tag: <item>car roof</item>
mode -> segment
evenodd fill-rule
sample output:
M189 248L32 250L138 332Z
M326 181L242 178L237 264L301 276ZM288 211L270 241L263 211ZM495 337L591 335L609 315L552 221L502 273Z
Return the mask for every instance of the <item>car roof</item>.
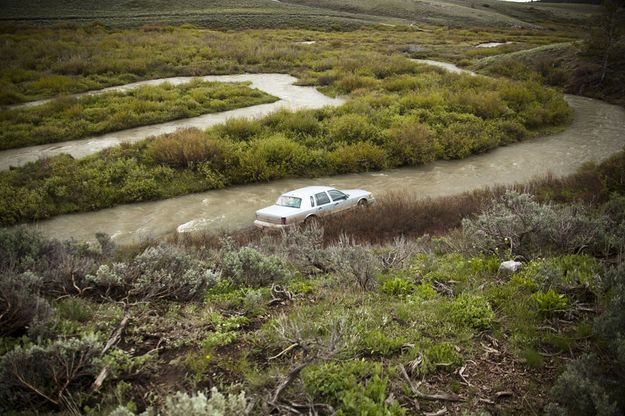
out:
M305 197L316 193L335 189L336 188L325 186L310 186L306 187L300 188L290 191L286 192L282 195L297 197Z

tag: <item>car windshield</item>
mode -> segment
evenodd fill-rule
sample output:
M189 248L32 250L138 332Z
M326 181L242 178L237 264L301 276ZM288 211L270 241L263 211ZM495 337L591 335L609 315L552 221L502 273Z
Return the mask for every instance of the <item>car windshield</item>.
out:
M296 208L300 208L301 204L301 198L294 197L290 196L283 195L278 198L276 205L287 207Z

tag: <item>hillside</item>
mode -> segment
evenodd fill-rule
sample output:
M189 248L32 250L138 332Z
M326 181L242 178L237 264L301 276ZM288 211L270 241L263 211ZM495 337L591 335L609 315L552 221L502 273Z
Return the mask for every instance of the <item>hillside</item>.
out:
M233 1L217 0L202 1L198 0L166 1L117 0L102 2L94 0L78 1L41 0L26 2L14 0L1 0L3 14L0 20L14 24L27 22L41 24L64 22L83 23L98 21L113 26L135 26L148 23L179 24L183 23L218 29L259 28L298 28L348 30L362 26L380 23L408 25L443 25L453 27L498 27L535 28L545 25L572 25L584 20L597 11L597 6L578 4L517 3L493 0L472 1L466 0L393 0L389 1L375 0L360 1L356 0L237 0Z

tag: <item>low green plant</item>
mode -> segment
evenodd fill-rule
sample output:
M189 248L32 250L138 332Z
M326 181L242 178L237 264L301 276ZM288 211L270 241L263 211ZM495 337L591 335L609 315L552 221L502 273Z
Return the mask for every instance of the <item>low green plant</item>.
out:
M539 291L532 296L536 304L539 311L543 314L548 315L565 310L568 305L568 301L567 297L563 294L559 294L552 289L548 290L550 291L544 292Z
M380 290L383 293L394 296L404 296L409 295L413 293L417 290L417 286L413 283L407 280L400 277L395 277L397 278L390 279L386 281L381 285Z
M420 367L418 368L420 373L426 375L438 371L453 371L462 364L463 361L461 355L456 350L455 346L449 343L443 342L434 344L426 348L423 353L423 361Z
M354 360L341 363L329 363L310 366L302 371L302 378L307 391L316 399L327 401L334 406L338 415L364 414L369 415L404 415L405 411L396 400L388 401L388 377L383 373L381 364L360 360Z
M450 311L452 319L458 324L464 326L475 329L487 329L492 327L495 320L495 315L488 301L483 296L466 293L463 293L452 302Z
M361 333L359 342L362 352L367 355L387 357L395 355L400 351L407 341L405 337L393 335L388 327L384 329L375 329Z

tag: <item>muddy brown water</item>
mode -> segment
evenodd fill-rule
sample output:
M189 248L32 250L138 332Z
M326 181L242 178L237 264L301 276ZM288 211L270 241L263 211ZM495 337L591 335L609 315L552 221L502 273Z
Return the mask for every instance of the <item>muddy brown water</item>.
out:
M154 238L176 231L189 232L197 230L232 230L251 226L256 210L272 203L282 193L288 190L309 185L327 185L345 189L363 188L372 192L378 197L389 191L409 192L424 197L450 195L490 185L516 183L549 173L564 175L572 173L584 162L590 160L600 161L625 147L625 112L622 108L584 97L566 96L567 100L575 112L575 120L567 130L558 134L495 149L489 152L458 161L439 161L420 167L311 179L289 179L216 190L159 201L120 206L95 212L65 215L31 225L49 236L64 239L72 237L81 240L92 240L97 231L109 233L117 243L135 243L147 238Z
M251 86L279 98L279 100L272 103L246 107L223 112L207 114L192 118L182 119L109 133L84 139L0 151L0 170L6 170L13 166L20 166L35 160L64 153L80 158L120 144L124 142L132 143L154 136L171 133L181 128L193 128L204 129L232 118L259 118L283 108L292 110L321 108L327 106L338 106L346 101L342 98L331 98L321 93L314 88L293 85L298 79L287 74L242 74L236 75L165 78L139 82L76 95L72 97L77 97L113 91L127 91L141 86L168 83L175 85L189 82L195 78L213 82L251 82ZM25 107L43 104L51 100L41 100L20 105L14 107Z

